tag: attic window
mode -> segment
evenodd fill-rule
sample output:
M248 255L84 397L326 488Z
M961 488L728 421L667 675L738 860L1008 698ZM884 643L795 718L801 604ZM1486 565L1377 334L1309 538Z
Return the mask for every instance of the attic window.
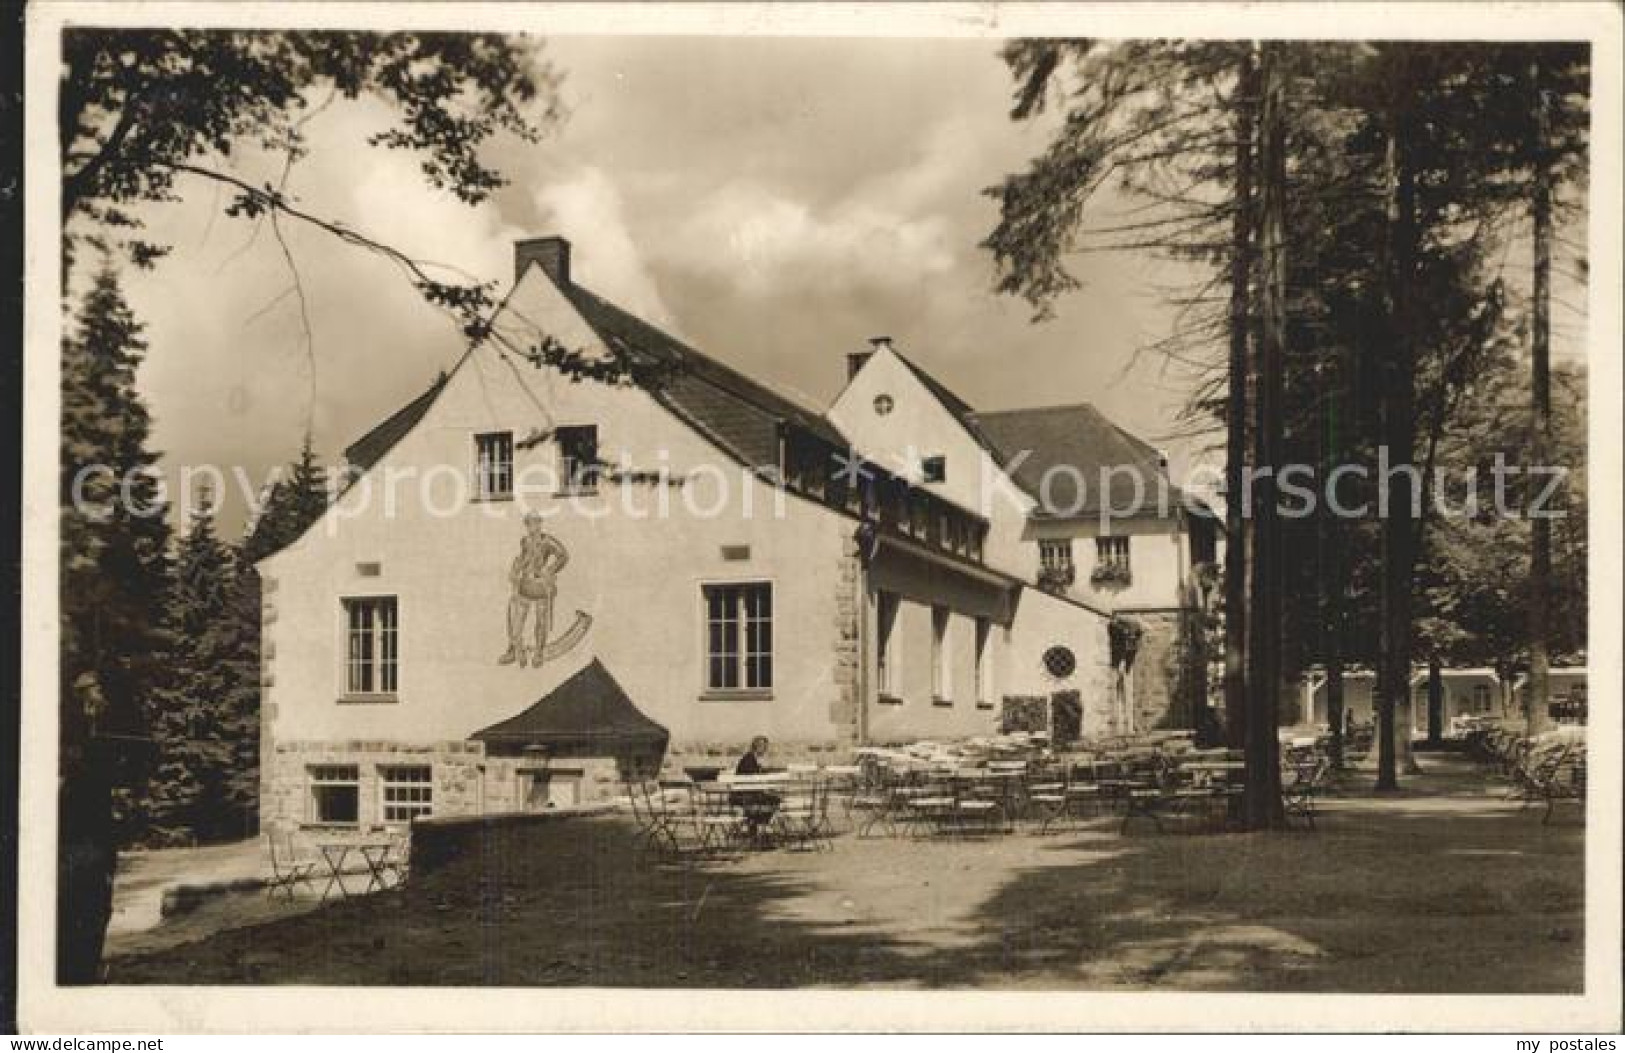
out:
M923 458L922 465L922 480L927 483L940 483L945 482L946 472L946 459L942 454Z
M878 394L873 401L873 407L876 414L882 416L889 414L894 407L894 399L889 394Z

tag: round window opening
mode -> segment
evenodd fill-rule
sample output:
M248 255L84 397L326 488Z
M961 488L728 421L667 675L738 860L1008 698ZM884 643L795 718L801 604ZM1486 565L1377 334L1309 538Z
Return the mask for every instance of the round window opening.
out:
M880 394L875 397L873 404L876 413L883 416L889 414L894 407L894 400L889 394Z
M1060 645L1056 645L1047 649L1042 656L1042 663L1046 672L1053 678L1059 680L1069 678L1076 670L1076 657L1070 648Z

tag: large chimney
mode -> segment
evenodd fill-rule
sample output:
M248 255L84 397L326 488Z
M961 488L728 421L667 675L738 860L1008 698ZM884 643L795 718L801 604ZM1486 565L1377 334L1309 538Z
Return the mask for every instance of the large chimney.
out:
M564 237L546 236L515 242L515 281L521 279L530 262L536 262L555 284L562 287L570 284L571 245Z

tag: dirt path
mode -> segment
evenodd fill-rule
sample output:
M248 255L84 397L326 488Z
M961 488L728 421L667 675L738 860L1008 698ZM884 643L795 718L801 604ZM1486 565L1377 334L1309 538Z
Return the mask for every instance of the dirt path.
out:
M1379 798L1360 793L1329 801L1317 832L1234 835L1120 833L1109 819L1045 837L1024 833L982 841L838 838L833 852L764 852L728 862L656 866L636 855L624 821L605 818L497 834L478 852L398 893L342 903L112 964L115 982L581 985L736 987L830 986L1436 992L1550 992L1579 990L1582 981L1583 829L1572 813L1546 827L1535 810L1521 812L1458 759L1434 757L1406 794Z

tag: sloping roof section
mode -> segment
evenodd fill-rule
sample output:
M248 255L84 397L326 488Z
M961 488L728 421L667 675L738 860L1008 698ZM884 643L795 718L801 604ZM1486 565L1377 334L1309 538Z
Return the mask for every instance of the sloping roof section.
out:
M561 291L611 351L637 365L657 367L650 374L658 378L644 385L664 404L743 463L752 468L776 467L779 461L778 428L780 421L795 425L844 448L847 441L819 414L691 347L575 283L561 286Z
M443 371L426 391L346 448L345 455L347 462L363 472L370 469L423 418L447 382L448 375Z
M471 739L511 749L535 746L562 748L594 747L613 752L619 749L663 750L669 737L668 730L640 711L597 658L520 714L475 733Z
M972 407L931 374L893 347L891 352L902 362L974 439L980 445L1002 465L1008 460L1001 454L996 441L980 424L976 413Z
M1089 403L1072 405L978 413L974 419L1005 457L1004 465L1027 454L1013 469L1013 479L1039 502L1045 515L1097 514L1104 506L1118 512L1132 512L1136 506L1134 474L1140 479L1139 509L1155 511L1158 501L1158 480L1168 477L1158 450L1118 427ZM1169 485L1168 507L1172 510L1182 499L1181 492Z

